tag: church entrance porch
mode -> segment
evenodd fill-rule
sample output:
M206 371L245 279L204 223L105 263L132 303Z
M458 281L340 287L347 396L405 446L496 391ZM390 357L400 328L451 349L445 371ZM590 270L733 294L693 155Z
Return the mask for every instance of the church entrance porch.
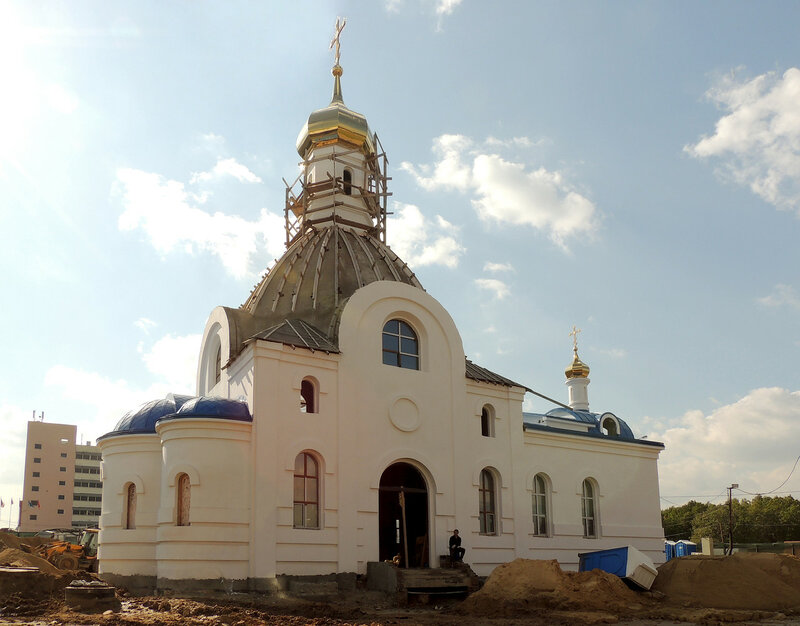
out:
M420 471L409 463L398 462L389 466L382 474L379 485L379 560L384 561L398 558L401 564L410 567L429 567L428 489L424 478Z

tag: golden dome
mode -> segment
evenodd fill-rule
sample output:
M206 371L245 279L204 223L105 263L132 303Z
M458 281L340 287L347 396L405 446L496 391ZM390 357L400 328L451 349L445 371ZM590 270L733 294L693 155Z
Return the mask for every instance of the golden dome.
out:
M301 157L305 158L309 149L314 146L343 142L360 149L367 154L375 153L374 141L365 116L349 109L345 106L342 98L340 78L343 71L338 64L333 67L334 85L333 96L330 104L325 108L312 112L298 137L296 147Z
M582 362L578 356L577 349L576 347L574 350L574 357L572 362L565 370L566 379L581 378L588 378L590 370L589 366Z

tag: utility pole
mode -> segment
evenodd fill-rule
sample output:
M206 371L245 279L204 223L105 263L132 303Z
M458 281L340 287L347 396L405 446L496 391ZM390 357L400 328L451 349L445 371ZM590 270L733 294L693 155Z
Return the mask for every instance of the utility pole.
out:
M730 487L727 488L728 492L729 523L729 548L727 554L732 556L733 550L733 526L732 503L732 489L738 489L739 485L733 482Z

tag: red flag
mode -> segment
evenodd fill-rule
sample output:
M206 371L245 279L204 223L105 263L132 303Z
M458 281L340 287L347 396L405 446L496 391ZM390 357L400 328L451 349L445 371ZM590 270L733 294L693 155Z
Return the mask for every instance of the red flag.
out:
M41 508L40 501L37 500L36 503L37 508Z
M3 508L5 506L4 502L1 497L0 500L0 508Z

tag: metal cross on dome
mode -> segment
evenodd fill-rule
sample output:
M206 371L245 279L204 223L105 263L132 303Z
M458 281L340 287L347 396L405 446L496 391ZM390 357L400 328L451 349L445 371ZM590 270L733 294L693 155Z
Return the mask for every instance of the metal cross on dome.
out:
M334 45L336 46L335 55L335 65L339 65L340 57L340 35L346 24L346 18L337 17L337 21L335 27L335 33L333 38L330 44L329 49L333 49Z
M580 332L582 332L582 330L573 325L572 330L568 335L573 337L573 350L577 352L577 337Z

